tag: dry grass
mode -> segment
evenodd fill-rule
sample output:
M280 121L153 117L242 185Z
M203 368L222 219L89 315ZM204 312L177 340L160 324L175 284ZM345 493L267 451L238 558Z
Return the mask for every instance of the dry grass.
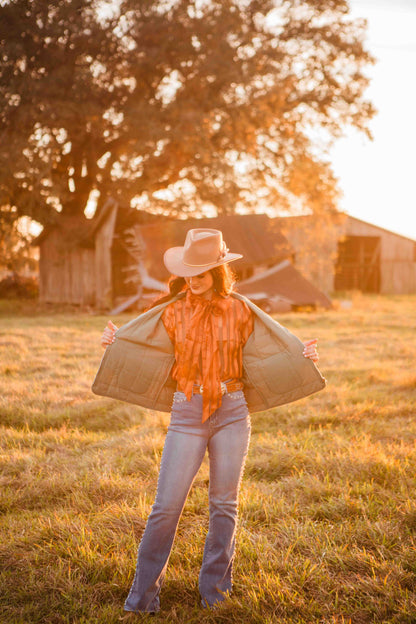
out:
M416 392L416 298L355 297L351 310L290 315L278 319L302 338L320 337L321 368L329 383L326 391L288 406L253 416L253 437L241 494L241 511L233 597L219 612L209 612L199 609L197 579L207 522L207 463L201 469L183 515L162 594L162 610L153 622L200 623L206 622L327 624L416 623L416 424L415 420ZM95 396L89 390L101 356L98 338L107 319L84 313L29 311L4 304L0 311L0 416L1 434L0 457L0 622L10 624L117 623L133 575L137 544L152 503L168 416ZM129 317L114 319L123 324Z

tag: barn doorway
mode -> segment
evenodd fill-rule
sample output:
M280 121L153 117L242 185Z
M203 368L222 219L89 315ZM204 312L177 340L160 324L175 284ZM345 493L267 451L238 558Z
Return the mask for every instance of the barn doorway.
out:
M334 286L336 291L353 290L358 290L369 293L380 293L380 257L381 241L380 237L368 236L346 236L344 239L338 242L338 254L335 271L335 281Z

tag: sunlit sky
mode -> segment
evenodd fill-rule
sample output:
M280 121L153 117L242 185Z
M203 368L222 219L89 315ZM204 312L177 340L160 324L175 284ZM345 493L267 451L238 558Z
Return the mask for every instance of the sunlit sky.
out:
M368 21L367 47L378 62L369 72L373 81L366 93L379 112L369 125L375 139L371 143L362 133L349 132L347 137L338 141L331 153L335 173L338 177L343 194L340 207L351 215L412 238L416 238L416 11L416 0L350 0L353 17L365 17Z

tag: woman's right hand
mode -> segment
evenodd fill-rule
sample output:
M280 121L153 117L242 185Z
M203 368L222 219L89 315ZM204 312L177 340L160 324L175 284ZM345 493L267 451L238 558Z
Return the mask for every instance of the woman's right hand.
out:
M115 338L115 332L117 331L118 327L110 320L109 319L107 326L104 331L101 337L101 344L103 348L105 348L114 342Z

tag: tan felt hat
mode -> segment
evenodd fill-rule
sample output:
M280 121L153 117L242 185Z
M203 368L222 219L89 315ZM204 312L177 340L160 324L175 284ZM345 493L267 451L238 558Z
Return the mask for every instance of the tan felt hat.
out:
M174 247L167 250L164 255L164 263L169 272L174 275L182 277L192 277L226 263L242 258L242 254L230 253L223 240L221 231L213 229L208 229L199 228L192 229L187 232L185 243L183 247Z

